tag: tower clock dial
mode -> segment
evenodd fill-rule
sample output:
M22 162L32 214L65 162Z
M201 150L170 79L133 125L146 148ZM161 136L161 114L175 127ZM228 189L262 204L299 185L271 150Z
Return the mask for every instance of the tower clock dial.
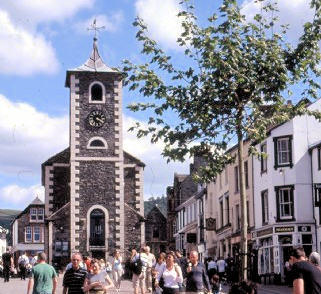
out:
M88 119L89 125L93 126L94 127L102 127L106 120L106 117L102 110L94 110L89 114Z

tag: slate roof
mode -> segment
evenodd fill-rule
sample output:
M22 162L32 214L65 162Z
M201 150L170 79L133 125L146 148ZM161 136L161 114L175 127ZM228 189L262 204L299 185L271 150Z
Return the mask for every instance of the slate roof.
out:
M116 73L120 73L119 71L111 68L106 65L99 54L98 49L97 43L97 39L95 38L94 37L93 48L91 54L88 60L83 64L73 69L71 69L67 70L66 81L64 86L69 87L69 77L70 73L75 72L97 72Z
M141 161L132 155L127 152L123 150L124 156L124 158L126 158L140 166L145 167L145 164Z
M44 204L44 202L40 200L38 196L29 204L32 205L40 205Z

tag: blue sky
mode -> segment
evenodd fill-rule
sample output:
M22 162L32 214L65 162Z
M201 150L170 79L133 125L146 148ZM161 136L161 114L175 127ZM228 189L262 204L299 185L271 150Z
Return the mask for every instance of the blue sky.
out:
M140 15L149 26L149 32L176 61L183 62L182 51L175 42L181 28L176 15L179 10L178 0L70 0L66 1L58 0L1 0L0 5L0 208L22 209L37 195L42 198L44 194L40 181L41 163L54 154L68 146L69 122L69 96L68 89L64 87L66 70L78 66L86 61L91 51L93 33L86 30L95 17L98 25L107 27L98 36L99 51L106 64L113 67L120 67L123 59L129 59L135 63L145 62L140 53L140 45L135 39L136 30L132 25L135 15ZM162 144L152 145L145 139L138 140L126 131L135 120L145 121L144 114L131 113L124 107L131 102L140 100L139 95L124 90L124 105L123 109L124 131L124 149L139 158L146 163L144 192L145 198L159 196L166 193L166 186L172 184L174 172L183 173L188 172L189 162L167 164L161 156ZM300 32L300 25L312 15L306 0L282 0L279 7L281 20L291 25L290 35L294 40ZM221 4L220 0L193 0L201 22ZM244 12L249 18L259 9L253 0L247 0L242 3Z

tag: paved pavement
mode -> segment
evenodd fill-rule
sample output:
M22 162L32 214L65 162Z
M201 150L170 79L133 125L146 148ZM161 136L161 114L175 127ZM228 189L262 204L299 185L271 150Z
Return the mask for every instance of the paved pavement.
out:
M0 280L0 294L26 294L28 281L23 281L17 278L11 279L9 283L4 283L2 277ZM266 285L259 285L259 289L258 294L292 294L292 289L288 287L284 286ZM119 292L114 289L110 289L107 294L114 294L118 293L123 294L132 294L133 290L132 285L130 281L122 281L121 288ZM57 294L62 294L62 279L63 275L61 273L59 276ZM221 294L225 294L228 293L228 289L225 285Z

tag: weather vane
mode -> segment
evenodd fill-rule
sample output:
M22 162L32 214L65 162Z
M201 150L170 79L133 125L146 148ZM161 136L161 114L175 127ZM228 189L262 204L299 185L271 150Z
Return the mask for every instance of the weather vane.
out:
M97 40L97 32L99 32L101 30L105 29L105 26L98 27L96 23L96 17L93 21L93 23L89 26L91 27L86 29L89 30L94 31L94 40Z

